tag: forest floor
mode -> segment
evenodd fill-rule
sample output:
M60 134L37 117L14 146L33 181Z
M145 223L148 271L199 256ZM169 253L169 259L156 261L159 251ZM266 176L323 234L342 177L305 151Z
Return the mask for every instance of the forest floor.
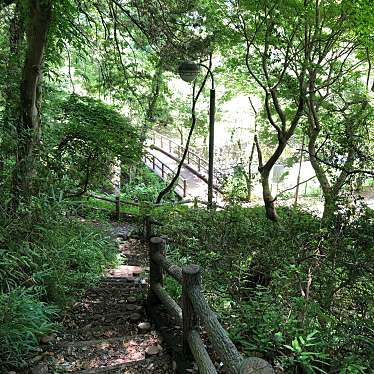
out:
M147 248L141 241L127 238L128 226L115 225L114 230L122 262L118 268L109 270L107 274L93 287L87 290L81 299L65 312L62 318L63 327L60 333L42 337L40 351L31 365L31 374L64 373L94 374L99 373L115 374L152 373L167 374L173 372L172 368L173 364L171 358L162 345L162 339L148 318L145 311L145 304L147 292L147 282L144 276L147 269Z

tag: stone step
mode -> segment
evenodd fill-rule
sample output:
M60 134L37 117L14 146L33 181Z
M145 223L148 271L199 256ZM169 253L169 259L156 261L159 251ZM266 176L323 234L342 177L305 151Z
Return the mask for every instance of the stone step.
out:
M131 277L138 274L143 273L144 269L138 266L130 265L125 264L127 265L122 265L118 267L115 269L110 270L109 273L112 277Z
M86 370L117 370L119 366L133 362L143 360L147 358L146 350L150 347L158 347L156 357L165 353L160 345L161 341L158 335L154 333L147 334L141 334L104 339L83 341L57 342L53 347L48 347L51 352L49 366L56 371L73 372L90 372Z
M125 323L114 326L109 325L107 326L99 325L101 326L94 326L90 323L82 327L71 328L71 329L65 331L59 335L59 339L66 341L89 340L103 338L121 337L127 334L133 330L134 323L127 321ZM134 336L136 333L134 330Z
M106 313L100 314L102 313L95 314L95 312L78 314L72 318L70 324L75 327L79 328L89 324L93 327L108 325L113 326L117 326L126 322L134 323L139 321L140 319L144 319L145 311L143 307L136 310L128 310L121 312ZM138 315L138 318L135 318L135 315Z
M130 286L129 284L128 286L117 284L113 285L109 284L103 284L93 289L86 291L84 297L96 298L105 297L105 300L108 300L108 296L116 297L121 295L125 296L126 295L137 295L141 293L144 293L147 288L147 283L134 283Z
M158 357L154 357L136 361L129 362L124 364L115 365L108 367L104 368L88 369L75 372L78 374L146 374L151 373L157 371L158 373L169 374L175 373L175 371L171 369L172 367L171 358L167 355L163 354Z

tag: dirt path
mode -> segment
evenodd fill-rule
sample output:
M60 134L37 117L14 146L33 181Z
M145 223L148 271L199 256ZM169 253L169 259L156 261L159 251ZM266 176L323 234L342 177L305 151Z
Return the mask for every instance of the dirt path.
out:
M121 227L116 227L118 245L124 263L118 268L110 270L108 274L94 287L88 290L79 302L75 303L63 318L64 331L56 336L46 337L39 356L39 360L31 370L33 374L60 373L79 373L83 374L110 373L122 374L143 373L172 373L172 363L170 357L162 346L162 339L154 329L145 313L145 302L147 290L147 284L144 272L146 268L146 249L141 242L131 239L125 239L127 235L121 232Z

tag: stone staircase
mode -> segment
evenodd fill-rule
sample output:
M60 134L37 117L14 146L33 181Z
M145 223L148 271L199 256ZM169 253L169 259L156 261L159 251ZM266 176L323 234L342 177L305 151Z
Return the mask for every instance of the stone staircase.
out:
M103 373L110 374L157 373L164 374L173 373L171 358L162 346L162 339L154 329L145 312L145 304L147 292L147 283L144 274L147 264L147 250L141 242L132 239L128 240L121 236L117 240L123 263L119 268L111 270L95 287L88 289L80 301L74 304L64 317L63 322L64 328L62 333L51 337L46 337L39 356L39 360L31 370L32 374L63 373L71 373L90 374Z

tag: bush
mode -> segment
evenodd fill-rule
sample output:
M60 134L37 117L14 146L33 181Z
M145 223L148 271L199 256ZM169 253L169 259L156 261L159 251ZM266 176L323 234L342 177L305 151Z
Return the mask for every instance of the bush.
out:
M38 346L38 338L43 335L50 333L56 328L55 324L51 323L51 319L56 313L58 309L41 302L39 299L41 291L35 288L31 289L20 288L16 288L8 293L0 294L0 369L8 366L19 367L23 365L31 352L35 352Z
M150 170L144 165L140 165L130 174L133 174L131 178L126 182L128 183L123 183L121 191L122 196L123 200L137 201L142 202L155 202L156 199L160 191L166 187L167 183ZM173 192L171 192L164 198L168 201L177 201L177 195Z
M331 370L348 373L364 373L373 369L374 293L374 238L372 234L374 227L373 211L367 210L360 216L347 218L344 225L335 230L322 229L320 219L307 212L286 208L278 208L280 220L277 224L266 219L262 207L246 208L231 206L224 210L189 209L159 212L157 218L166 224L161 233L171 238L167 253L177 262L199 263L202 267L205 292L211 304L221 316L234 340L248 356L260 354L288 372L314 373Z
M67 302L71 301L92 284L103 272L105 268L117 262L117 252L108 232L102 227L84 222L77 218L69 203L59 203L40 198L34 200L29 208L21 211L18 216L8 216L3 213L1 217L0 242L0 357L3 365L22 366L28 355L36 349L38 336L46 334L54 328L51 318L56 314L56 306L62 308Z

